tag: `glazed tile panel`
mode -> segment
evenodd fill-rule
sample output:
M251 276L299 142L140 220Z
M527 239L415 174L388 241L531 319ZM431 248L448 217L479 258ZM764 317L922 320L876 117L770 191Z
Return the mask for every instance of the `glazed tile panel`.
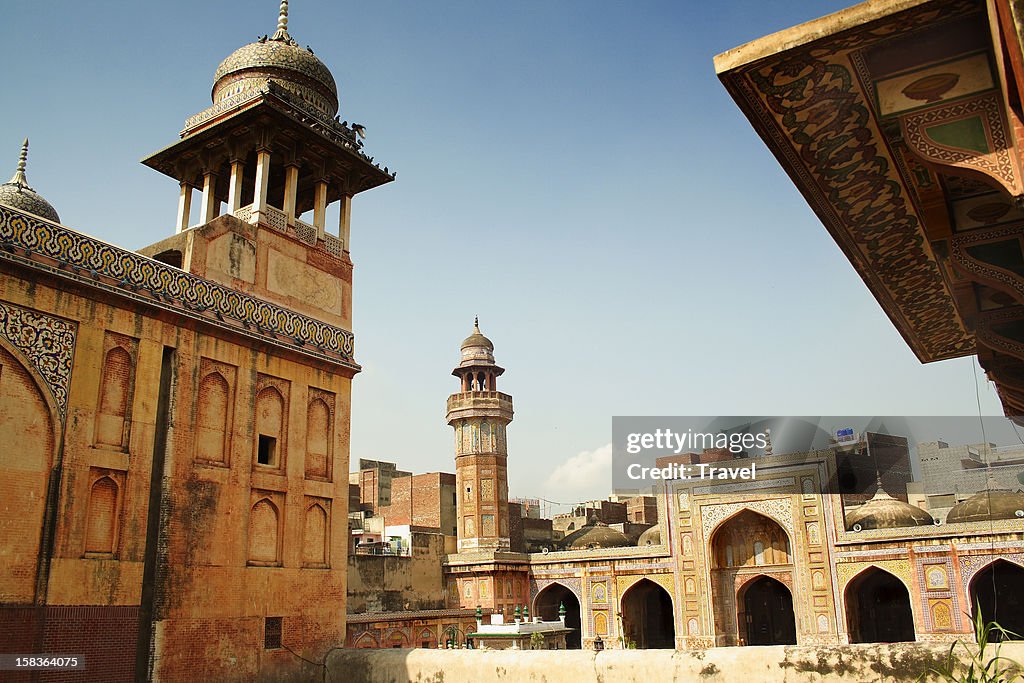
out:
M94 287L114 292L124 297L178 313L236 333L359 370L354 362L354 338L351 332L325 323L188 273L176 268L5 206L0 206L0 259L16 262Z

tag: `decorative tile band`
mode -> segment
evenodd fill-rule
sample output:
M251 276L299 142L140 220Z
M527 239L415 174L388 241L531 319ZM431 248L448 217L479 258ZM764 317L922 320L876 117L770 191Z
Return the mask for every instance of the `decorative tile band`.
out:
M29 310L12 304L0 302L0 334L26 358L43 379L50 391L58 408L62 421L66 420L69 387L75 347L77 327L75 323Z
M360 367L353 361L354 339L352 333L162 263L6 206L0 206L0 258L100 289L218 327L358 371Z

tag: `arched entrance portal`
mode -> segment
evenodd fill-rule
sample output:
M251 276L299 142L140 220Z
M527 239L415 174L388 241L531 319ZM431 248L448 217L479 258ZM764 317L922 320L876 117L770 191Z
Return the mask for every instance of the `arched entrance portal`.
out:
M912 609L909 594L904 584L895 576L881 569L872 567L861 574L849 583L845 591L845 600L850 638L852 643L874 643L911 642L916 640Z
M560 607L564 605L565 609L565 626L574 630L567 635L566 641L567 649L581 649L581 631L580 604L574 593L564 585L553 583L542 590L535 599L533 614L545 621L558 621Z
M3 445L0 449L0 468L5 474L3 533L0 537L0 562L5 568L4 603L31 604L35 600L41 539L50 475L55 452L54 426L56 417L30 371L0 341L0 433L3 437Z
M791 595L784 585L775 580L766 579L768 575L783 576L794 572L791 540L786 530L776 520L746 508L720 524L710 538L711 585L717 646L731 646L748 644L795 643L795 629ZM770 592L770 587L777 584L777 590ZM774 583L763 583L764 579Z
M987 623L994 621L1010 633L1009 638L1016 640L1024 640L1024 568L1005 560L998 559L976 575L971 583L970 595L972 606L979 605L983 620ZM1003 637L1001 633L991 633L989 638L1002 641Z
M796 631L792 596L788 588L779 581L767 576L761 576L745 585L742 591L742 599L743 611L740 622L741 633L745 629L745 644L750 645L773 645L796 644Z
M660 586L646 578L640 580L627 590L622 599L623 636L640 649L675 649L674 617L671 596Z

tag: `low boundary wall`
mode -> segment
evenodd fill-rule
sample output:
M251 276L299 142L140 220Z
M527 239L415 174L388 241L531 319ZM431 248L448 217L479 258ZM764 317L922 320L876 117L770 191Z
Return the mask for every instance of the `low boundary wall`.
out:
M558 651L387 649L335 650L328 656L326 681L350 683L658 683L665 681L692 681L702 683L850 683L855 682L912 683L932 667L943 666L950 646L909 643L899 644L816 647L782 646L718 648L686 651L656 650ZM1004 644L1001 655L1024 664L1024 643ZM923 680L938 681L937 676Z

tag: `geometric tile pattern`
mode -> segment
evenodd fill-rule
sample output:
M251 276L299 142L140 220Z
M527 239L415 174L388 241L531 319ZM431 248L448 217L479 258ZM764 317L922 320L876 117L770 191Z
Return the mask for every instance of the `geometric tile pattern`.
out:
M360 368L353 362L354 340L352 333L157 261L2 205L0 209L0 260L8 260L138 301L278 346L343 365L355 370Z

